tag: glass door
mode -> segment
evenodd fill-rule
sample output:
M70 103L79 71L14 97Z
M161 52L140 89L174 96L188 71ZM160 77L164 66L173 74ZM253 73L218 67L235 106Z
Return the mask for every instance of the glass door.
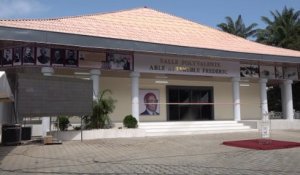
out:
M213 103L213 87L197 87L175 86L167 86L167 102L168 120L173 121L182 121L213 120L213 105L208 103Z

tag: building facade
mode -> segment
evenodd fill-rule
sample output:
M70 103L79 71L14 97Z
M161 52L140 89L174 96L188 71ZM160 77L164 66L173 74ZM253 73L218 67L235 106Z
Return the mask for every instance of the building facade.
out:
M299 80L300 52L263 45L235 36L177 17L147 8L134 9L109 13L52 19L30 20L0 20L0 39L1 69L10 74L24 73L33 75L58 76L88 79L93 80L93 89L94 99L98 98L99 90L110 89L113 93L112 97L117 100L115 112L111 115L113 121L120 122L126 115L131 114L141 122L156 121L192 121L215 120L260 120L264 114L268 113L267 90L267 84L281 85L282 89L282 105L285 119L294 120L292 83ZM2 103L2 116L9 116L9 104Z

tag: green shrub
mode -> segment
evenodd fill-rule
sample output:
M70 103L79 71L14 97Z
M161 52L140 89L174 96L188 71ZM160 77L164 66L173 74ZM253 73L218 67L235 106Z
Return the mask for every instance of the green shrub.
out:
M128 128L137 128L138 124L137 126L137 122L136 118L131 115L127 115L123 120L123 125Z
M70 123L69 118L66 116L58 116L57 119L58 126L59 130L64 131L66 131L67 130ZM57 123L56 126L57 128Z

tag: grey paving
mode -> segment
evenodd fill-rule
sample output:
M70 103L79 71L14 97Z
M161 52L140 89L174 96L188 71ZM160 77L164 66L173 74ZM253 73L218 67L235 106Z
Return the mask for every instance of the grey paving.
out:
M87 141L82 142L78 141L71 141L65 142L61 145L51 145L33 144L18 146L0 146L0 174L74 174L196 174L219 175L254 175L287 175L285 174L293 175L300 174L300 148L281 149L277 150L262 151L239 148L226 146L221 144L224 141L242 139L250 139L259 137L259 133L250 132L248 133L234 133L182 136L142 138L112 139L106 139ZM272 133L272 138L275 139L300 142L300 131L277 131Z

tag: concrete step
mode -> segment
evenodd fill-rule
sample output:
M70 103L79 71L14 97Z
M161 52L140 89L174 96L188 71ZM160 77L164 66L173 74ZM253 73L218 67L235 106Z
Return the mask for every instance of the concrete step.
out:
M147 136L158 136L179 135L201 134L214 133L221 133L234 132L238 132L257 131L257 129L253 129L249 126L244 125L243 123L239 123L235 121L187 121L181 122L143 122L139 124L139 128L144 130L145 131Z
M146 129L153 129L170 128L201 128L218 127L237 127L239 126L242 127L246 126L241 123L237 123L235 124L217 124L211 125L213 124L208 125L200 124L180 125L167 125L149 126L145 125L147 126L140 126L139 124L139 128Z
M170 126L179 125L208 125L225 124L236 124L239 122L233 121L187 121L181 122L183 121L180 121L176 122L143 122L139 123L139 126L158 126L160 125L165 126L172 125Z
M179 128L168 128L152 129L147 129L146 132L148 133L153 132L151 133L156 132L178 132L183 131L181 132L189 131L187 132L192 131L201 131L218 130L236 130L251 129L251 128L246 126L234 127L222 126L224 127L210 127L194 128L183 128L185 127Z
M160 132L150 133L146 133L146 136L151 136L149 137L156 136L169 136L184 135L188 135L205 134L210 134L227 133L244 132L258 132L258 129L240 129L238 130L215 130L199 131L191 131L169 132Z

